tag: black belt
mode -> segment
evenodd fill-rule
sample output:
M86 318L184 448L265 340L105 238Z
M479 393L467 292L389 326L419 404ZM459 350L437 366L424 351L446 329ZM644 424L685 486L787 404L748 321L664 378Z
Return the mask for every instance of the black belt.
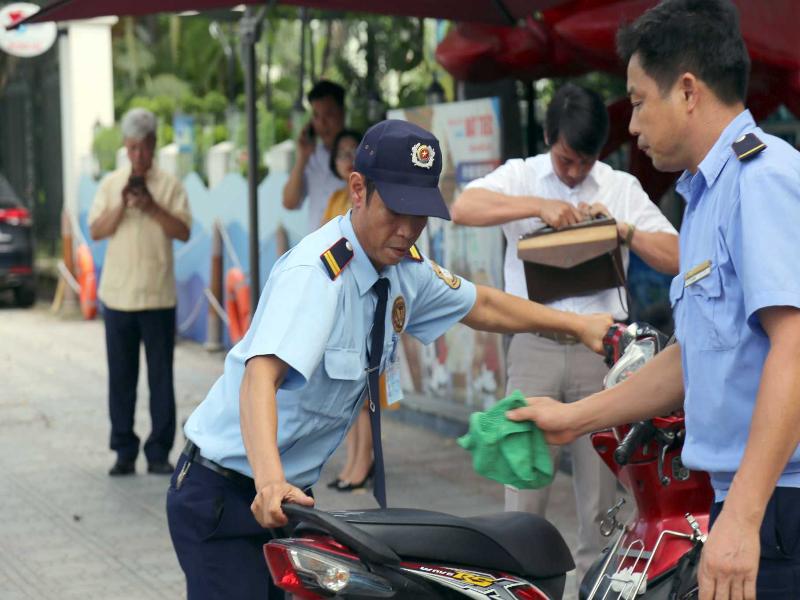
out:
M190 440L188 440L183 450L183 455L186 456L186 465L193 463L198 464L241 486L246 486L250 490L255 491L255 484L253 478L249 477L238 472L224 467L202 456L198 447Z

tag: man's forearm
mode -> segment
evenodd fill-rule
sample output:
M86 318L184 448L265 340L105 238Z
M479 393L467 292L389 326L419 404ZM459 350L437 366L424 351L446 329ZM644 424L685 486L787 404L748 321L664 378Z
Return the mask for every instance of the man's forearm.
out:
M304 185L304 178L305 162L299 160L295 162L288 179L283 189L282 202L285 209L292 210L298 208L301 204L303 199Z
M651 267L660 272L671 275L677 274L679 270L679 247L678 236L670 233L662 232L646 232L636 229L631 244L631 249Z
M553 309L540 304L511 295L490 287L476 285L477 296L475 304L470 312L462 321L468 326L474 329L499 333L537 332L537 331L566 333L576 335L580 333L577 326L579 322L577 315Z
M190 235L190 231L188 227L184 222L167 211L154 202L151 215L159 224L169 239L177 239L184 242L188 240Z
M285 477L277 445L277 418L276 395L279 385L274 379L279 376L274 369L263 357L255 357L248 362L240 389L240 422L243 440L249 463L252 469L257 491L268 483L283 481Z
M115 233L123 217L125 207L122 203L118 206L108 209L92 222L89 228L91 238L96 241L109 237Z
M682 407L684 394L680 348L678 344L674 344L660 353L627 380L608 390L604 390L571 405L576 412L578 429L584 434L623 424L630 423L668 414Z
M475 226L487 226L503 224L520 219L540 216L540 199L532 196L512 196L480 188L473 188L464 191L456 200L451 208L451 216L454 223L462 225Z
M472 309L461 322L474 329L499 333L514 333L540 331L555 331L569 333L574 333L574 324L567 314L500 291L491 287L479 285L476 288L476 301Z

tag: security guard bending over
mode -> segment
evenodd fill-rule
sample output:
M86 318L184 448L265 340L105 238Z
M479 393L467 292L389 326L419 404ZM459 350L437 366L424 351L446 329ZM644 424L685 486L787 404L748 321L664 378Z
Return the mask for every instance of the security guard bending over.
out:
M611 323L610 315L577 315L557 311L459 278L422 256L414 245L429 217L450 218L438 187L442 158L439 143L429 132L403 121L383 121L369 130L357 150L354 172L348 181L354 209L309 235L277 262L266 284L249 331L226 357L224 373L186 423L187 447L176 468L166 503L172 540L187 581L188 599L283 597L271 584L261 547L271 537L268 529L286 524L281 502L314 505L308 490L358 414L366 384L398 356L399 334L404 331L429 344L459 320L476 329L498 332L557 331L573 334L599 353L602 337ZM376 447L376 493L381 503L381 460Z
M796 229L800 219L800 153L782 140L761 131L744 105L750 64L734 6L727 0L665 0L618 34L620 54L627 63L628 90L633 108L630 129L659 171L685 170L676 187L687 203L680 239L680 272L670 287L679 344L667 349L623 384L568 406L545 399L529 399L530 405L511 414L514 419L534 419L553 443L565 443L581 433L661 415L683 407L686 413L686 437L682 460L689 468L710 472L716 502L711 510L712 527L699 564L699 600L784 600L800 598L800 309L800 246Z

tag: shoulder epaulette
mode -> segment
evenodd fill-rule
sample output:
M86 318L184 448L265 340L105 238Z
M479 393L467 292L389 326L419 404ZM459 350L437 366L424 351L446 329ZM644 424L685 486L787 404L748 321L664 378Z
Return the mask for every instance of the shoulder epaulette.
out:
M732 148L735 154L740 161L744 161L753 157L762 151L767 147L754 133L747 133L739 138L732 144Z
M408 252L407 257L417 262L421 262L424 260L422 255L417 248L416 245L412 245Z
M341 272L353 258L354 252L351 243L343 237L325 251L320 257L331 279L335 280Z

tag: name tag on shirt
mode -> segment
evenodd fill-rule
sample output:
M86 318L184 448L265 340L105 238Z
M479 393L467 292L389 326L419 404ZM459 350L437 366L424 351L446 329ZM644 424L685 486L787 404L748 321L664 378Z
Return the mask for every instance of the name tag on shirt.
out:
M404 396L401 384L400 363L398 361L390 363L386 371L387 399L387 405L390 406L403 399Z
M702 263L694 267L686 273L685 278L684 287L687 287L706 277L710 274L712 266L711 260L707 260Z
M392 349L389 356L389 362L386 369L387 405L391 405L403 399L404 397L401 382L399 347L400 340L398 335L394 333L392 343Z

